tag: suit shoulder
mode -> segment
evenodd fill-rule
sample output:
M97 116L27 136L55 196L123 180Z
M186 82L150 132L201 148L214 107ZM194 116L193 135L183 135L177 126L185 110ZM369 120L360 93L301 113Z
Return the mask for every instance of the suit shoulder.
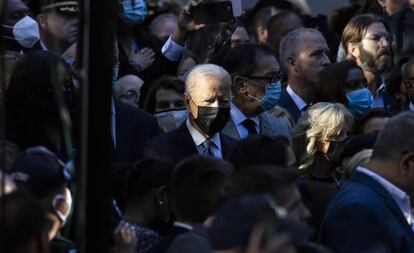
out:
M209 243L208 239L193 231L189 231L187 232L182 234L176 237L172 243L171 244L167 251L168 253L181 252L190 252L188 253L195 252L199 253L202 252L212 252L212 249Z

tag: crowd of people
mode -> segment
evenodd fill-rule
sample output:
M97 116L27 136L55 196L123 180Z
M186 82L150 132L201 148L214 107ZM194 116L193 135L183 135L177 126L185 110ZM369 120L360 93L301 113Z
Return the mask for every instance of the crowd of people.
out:
M113 225L105 232L111 252L130 253L168 252L275 253L308 252L329 253L414 253L414 0L351 0L346 7L330 11L330 16L311 16L306 0L259 0L254 7L243 10L242 15L228 22L197 23L194 13L208 3L204 0L191 0L184 6L177 0L113 0L116 28L113 38L114 51L109 53L113 59L111 109L107 112L112 154L111 175L111 208L106 219ZM75 161L81 144L78 127L81 120L80 91L87 75L80 66L80 55L81 3L76 0L0 0L0 113L2 121L0 151L0 252L15 253L78 252L76 237L77 186Z

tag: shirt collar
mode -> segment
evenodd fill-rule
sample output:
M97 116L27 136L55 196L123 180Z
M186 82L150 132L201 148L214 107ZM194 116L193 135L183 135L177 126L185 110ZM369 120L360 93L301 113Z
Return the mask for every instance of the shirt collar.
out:
M299 110L302 111L308 104L298 95L294 92L290 86L289 84L286 89L286 90Z
M358 171L365 174L369 176L375 180L383 186L392 197L395 201L401 210L410 225L413 224L413 217L411 211L411 205L409 196L402 190L396 186L380 175L374 172L373 171L361 166L357 166L357 171Z
M196 146L197 147L207 140L200 132L191 125L189 117L186 121L186 125L194 142ZM219 133L214 134L209 140L215 144L215 146L221 150L221 143L219 135Z
M258 116L248 118L241 112L237 106L232 103L231 104L231 109L230 114L231 118L235 124L237 126L241 125L244 120L247 119L253 120L254 123L255 121L256 126L259 126L259 120Z
M184 228L189 230L193 230L193 227L190 225L182 222L176 221L175 223L174 221L174 226Z

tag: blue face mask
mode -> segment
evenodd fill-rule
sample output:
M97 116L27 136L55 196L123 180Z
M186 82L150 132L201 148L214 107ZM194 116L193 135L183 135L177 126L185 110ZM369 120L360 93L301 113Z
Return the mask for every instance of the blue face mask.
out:
M265 87L265 94L263 98L259 99L250 95L247 95L250 97L257 100L259 102L259 106L261 107L263 111L267 111L273 108L279 103L281 92L281 84L280 80L276 82L271 84L267 84Z
M354 116L356 118L360 117L364 112L371 108L372 102L373 104L373 99L370 91L366 88L364 88L349 92L346 95L346 96L348 100L348 108L349 110Z
M143 22L147 14L147 8L146 4L144 0L119 0L123 7L123 12L119 14L118 14L123 22L124 24L132 26L137 25Z

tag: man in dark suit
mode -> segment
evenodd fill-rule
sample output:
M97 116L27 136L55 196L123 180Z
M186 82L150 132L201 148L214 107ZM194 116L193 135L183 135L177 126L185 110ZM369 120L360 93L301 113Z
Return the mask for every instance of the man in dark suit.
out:
M117 163L130 164L142 158L143 148L145 142L151 138L156 136L162 133L155 118L144 111L119 101L115 100L111 111L112 113L112 127L111 127L114 146L113 154L114 158L113 160Z
M303 113L311 104L315 102L317 76L319 72L327 66L330 62L328 55L329 48L325 39L318 30L309 28L298 28L288 33L282 40L280 44L280 60L283 67L287 74L287 87L282 90L279 103L278 105L286 109L296 122Z
M144 146L144 157L149 158L158 158L163 159L174 164L186 157L196 154L200 154L212 156L221 159L228 157L236 143L236 141L220 133L230 117L231 89L231 80L229 74L222 68L216 65L210 64L203 64L196 67L190 72L186 80L184 98L187 110L190 118L176 130L163 134L152 139Z
M405 112L393 117L379 135L371 160L365 167L358 167L349 180L340 189L327 211L321 229L320 238L322 243L331 248L334 252L375 253L387 252L400 253L414 253L414 234L413 215L410 202L414 197L414 135L412 131L414 127L414 112Z
M207 218L213 214L218 206L219 200L223 198L225 193L224 188L228 182L232 169L232 165L228 162L214 158L205 156L193 156L182 161L174 168L172 184L173 206L173 210L177 219L174 225L164 239L150 252L155 253L167 252L170 253L179 253L183 252L192 253L208 253L212 252L206 229L203 225Z
M280 67L272 52L263 47L249 44L245 44L234 48L227 54L226 59L223 65L232 77L232 82L233 100L231 106L230 119L223 130L223 133L235 139L242 139L252 134L262 134L270 136L284 136L290 140L290 122L286 119L278 119L266 111L275 107L280 97L281 84L280 83Z

